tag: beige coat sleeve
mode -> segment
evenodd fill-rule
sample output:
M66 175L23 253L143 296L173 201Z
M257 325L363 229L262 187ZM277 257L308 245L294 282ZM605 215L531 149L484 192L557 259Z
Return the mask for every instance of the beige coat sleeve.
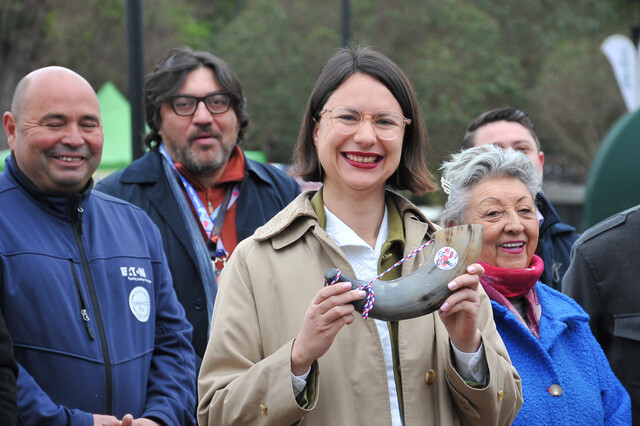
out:
M479 287L481 298L478 327L481 331L489 374L488 385L482 389L477 389L469 387L450 364L447 371L447 380L451 391L453 402L457 406L462 424L477 425L479 420L483 418L483 424L508 425L514 420L523 402L520 376L511 363L507 350L497 331L494 321L490 301L483 289Z
M199 375L198 386L199 403L197 416L199 425L274 424L291 425L302 418L307 411L298 406L293 391L291 373L290 356L293 338L277 350L265 357L251 282L243 254L236 251L222 273L213 316L210 337ZM311 401L309 409L313 409L315 401Z

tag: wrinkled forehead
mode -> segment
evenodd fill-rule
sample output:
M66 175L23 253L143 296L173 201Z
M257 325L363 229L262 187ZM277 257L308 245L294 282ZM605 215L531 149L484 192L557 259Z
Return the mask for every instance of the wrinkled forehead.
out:
M486 207L494 205L508 205L525 204L534 206L534 196L520 179L510 176L491 176L482 180L472 187L469 193L469 201L471 206L482 207Z

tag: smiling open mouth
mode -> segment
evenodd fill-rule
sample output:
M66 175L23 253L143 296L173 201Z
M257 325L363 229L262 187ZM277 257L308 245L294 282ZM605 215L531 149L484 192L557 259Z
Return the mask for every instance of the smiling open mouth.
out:
M56 158L62 161L67 162L73 162L80 161L84 158L80 157L61 156L58 156L54 158Z
M515 249L520 248L524 246L524 242L518 242L516 243L505 243L500 245L500 247L510 249Z
M377 155L369 156L356 155L349 153L343 153L342 155L349 160L354 162L366 164L371 164L379 162L382 158L381 156L375 156Z

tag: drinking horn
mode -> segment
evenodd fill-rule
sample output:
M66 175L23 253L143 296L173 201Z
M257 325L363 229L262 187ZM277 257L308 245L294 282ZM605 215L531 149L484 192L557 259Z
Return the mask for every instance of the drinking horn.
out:
M428 314L437 310L452 292L447 285L456 277L466 273L466 268L478 260L483 242L483 225L472 224L440 229L433 234L433 242L424 248L426 259L419 268L405 276L389 281L376 280L371 284L375 297L375 302L369 313L369 317L387 321L395 321L413 318ZM341 274L338 281L350 282L353 290L361 286L368 293L366 286L368 282L348 277ZM338 269L330 268L325 272L324 277L327 282L332 282L338 273ZM353 302L356 311L362 313L367 297Z

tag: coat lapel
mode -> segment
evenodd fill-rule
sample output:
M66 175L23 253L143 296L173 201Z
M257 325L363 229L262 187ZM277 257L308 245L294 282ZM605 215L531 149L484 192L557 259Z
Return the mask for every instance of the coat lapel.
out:
M172 231L188 253L194 264L197 265L197 259L194 247L191 243L185 223L179 206L170 186L168 179L163 170L161 153L153 152L149 152L134 166L134 164L128 168L122 178L122 182L133 183L144 183L152 185L146 194L149 204L153 206L159 215Z

